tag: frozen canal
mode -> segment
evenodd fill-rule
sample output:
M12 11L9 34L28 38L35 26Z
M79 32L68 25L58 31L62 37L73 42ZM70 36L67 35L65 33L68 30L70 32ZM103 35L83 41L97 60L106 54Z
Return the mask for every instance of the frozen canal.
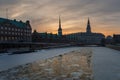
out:
M103 47L94 47L93 49L92 47L93 53L93 61L92 59L93 63L92 61L93 65L93 68L94 80L120 80L120 51L115 50Z
M52 57L57 56L61 54L68 53L68 52L80 49L79 47L70 47L66 48L60 48L52 49L40 50L40 51L27 54L22 54L8 55L0 55L0 71L6 70L10 68L15 67L19 65L24 65L22 64L30 63L35 61L44 59Z
M88 48L84 50L91 49L93 53L92 56L92 69L94 80L120 80L120 51L118 51L111 49L103 47L84 47L84 48ZM28 63L35 61L49 58L60 55L61 54L67 53L71 51L81 50L83 47L70 47L68 48L62 48L52 49L46 50L42 50L38 52L28 54L14 55L1 55L0 58L0 71L20 65Z
M19 67L12 68L6 71L2 71L0 74L1 80L93 80L92 78L93 72L92 74L91 61L92 53L91 49L87 48L88 49L84 48L80 50L78 50L72 51L61 55L46 59L42 60L39 60L32 63L28 63L24 65L18 66Z

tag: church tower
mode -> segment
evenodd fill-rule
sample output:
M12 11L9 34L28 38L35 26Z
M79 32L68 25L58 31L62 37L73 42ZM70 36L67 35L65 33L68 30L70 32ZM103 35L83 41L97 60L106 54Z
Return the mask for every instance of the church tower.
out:
M61 23L61 19L59 15L59 23L58 34L59 37L62 37L62 32Z
M91 28L89 18L88 19L86 31L86 33L91 33Z

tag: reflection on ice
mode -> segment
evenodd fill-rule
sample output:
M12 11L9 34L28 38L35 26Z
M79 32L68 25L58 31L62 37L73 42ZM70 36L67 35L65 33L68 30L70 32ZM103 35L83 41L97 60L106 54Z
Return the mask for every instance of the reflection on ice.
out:
M23 65L10 69L9 70L0 72L0 80L2 79L3 80L93 80L92 77L91 59L92 55L92 50L88 48L84 48L81 50L74 51L64 54L65 55L60 55L55 57L44 60L42 60L31 63L24 65Z

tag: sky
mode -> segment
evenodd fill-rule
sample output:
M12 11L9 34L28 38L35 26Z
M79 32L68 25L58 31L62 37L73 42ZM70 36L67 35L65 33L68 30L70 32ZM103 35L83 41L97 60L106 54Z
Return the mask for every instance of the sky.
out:
M0 0L0 17L5 18L7 18L6 13L6 9L8 9L7 14L8 12L8 18L11 19L21 20L23 21L30 20L32 28L32 30L37 30L37 32L47 32L56 34L58 29L58 19L60 14L61 16L61 20L62 24L63 34L66 34L80 32L85 32L88 18L89 17L91 25L92 31L93 32L98 33L102 33L106 35L120 34L120 0Z

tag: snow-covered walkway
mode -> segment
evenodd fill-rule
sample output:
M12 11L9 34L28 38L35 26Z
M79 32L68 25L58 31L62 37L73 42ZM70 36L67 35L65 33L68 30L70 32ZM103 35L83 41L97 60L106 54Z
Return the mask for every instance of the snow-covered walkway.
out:
M120 51L115 50L103 47L96 47L92 48L93 50L93 61L92 59L93 64L93 68L94 80L120 80Z

